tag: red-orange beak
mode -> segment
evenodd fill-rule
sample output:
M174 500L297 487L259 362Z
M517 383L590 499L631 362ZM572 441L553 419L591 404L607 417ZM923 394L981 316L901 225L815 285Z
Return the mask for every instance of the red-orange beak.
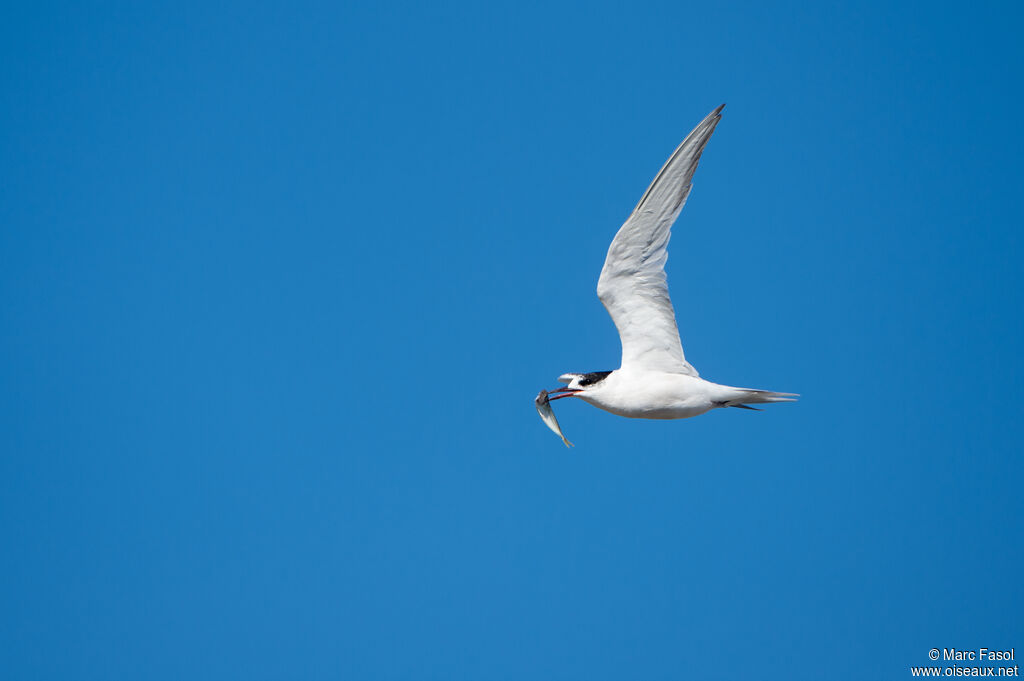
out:
M553 401L559 399L572 396L583 390L563 387L549 391L549 401Z

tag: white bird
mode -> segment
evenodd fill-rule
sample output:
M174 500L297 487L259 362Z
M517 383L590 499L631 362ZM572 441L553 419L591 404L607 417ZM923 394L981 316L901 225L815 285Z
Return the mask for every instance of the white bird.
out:
M692 179L701 155L721 117L722 105L709 114L684 140L665 163L611 243L597 286L597 294L618 329L622 347L621 367L613 371L562 374L558 380L566 386L538 396L537 405L544 418L547 402L571 396L614 414L631 418L674 419L693 417L724 406L756 409L749 404L795 401L796 394L732 387L704 380L685 359L668 290L664 268L671 228L690 193ZM561 436L552 415L544 421Z

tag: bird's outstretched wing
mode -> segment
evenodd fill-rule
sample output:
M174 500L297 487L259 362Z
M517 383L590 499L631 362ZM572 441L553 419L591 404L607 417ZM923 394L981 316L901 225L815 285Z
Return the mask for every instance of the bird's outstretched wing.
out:
M611 243L596 291L619 331L622 348L622 368L633 367L698 376L697 372L685 359L666 282L665 267L671 227L686 201L700 156L720 119L724 104L710 113L683 141L664 165Z

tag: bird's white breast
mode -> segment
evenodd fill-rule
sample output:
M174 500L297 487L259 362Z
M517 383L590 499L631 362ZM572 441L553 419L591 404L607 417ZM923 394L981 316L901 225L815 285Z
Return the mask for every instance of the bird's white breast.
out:
M636 373L619 370L613 373L592 390L586 390L576 396L594 406L624 417L656 419L679 419L700 415L713 408L717 385L693 376L655 372Z

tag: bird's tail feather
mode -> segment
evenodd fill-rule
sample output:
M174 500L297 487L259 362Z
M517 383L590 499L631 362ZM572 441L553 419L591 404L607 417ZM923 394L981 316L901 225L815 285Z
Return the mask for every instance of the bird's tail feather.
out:
M772 391L748 389L743 391L745 395L742 401L750 403L760 403L791 402L795 401L800 396L794 393L774 392Z
M792 393L775 392L763 390L748 389L736 388L734 394L726 401L725 406L757 410L756 408L747 405L754 404L784 402L794 402L799 395Z

